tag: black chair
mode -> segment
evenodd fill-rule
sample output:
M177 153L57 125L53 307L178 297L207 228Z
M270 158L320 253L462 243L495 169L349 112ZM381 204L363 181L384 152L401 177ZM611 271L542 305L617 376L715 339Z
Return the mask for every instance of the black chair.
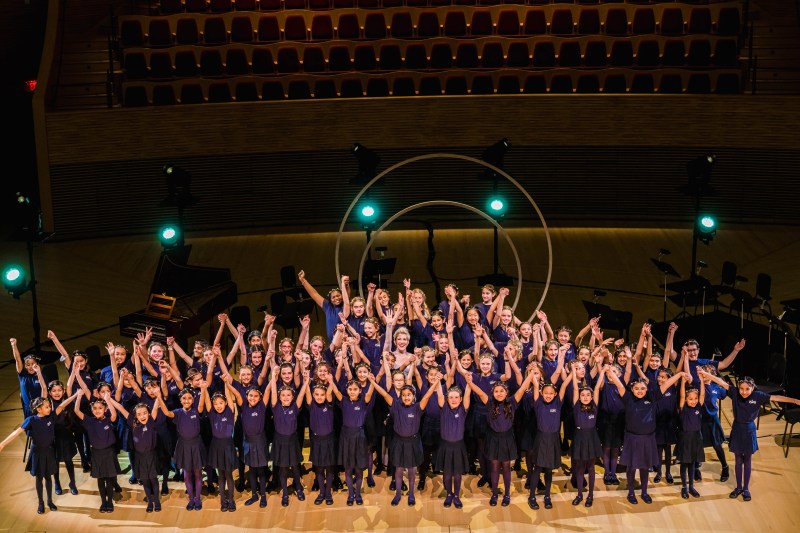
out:
M791 442L793 426L799 422L800 422L800 408L792 408L784 410L785 426L783 436L782 445L784 449L784 456L788 458L788 453Z
M784 353L778 352L774 352L769 356L768 371L767 376L762 379L755 379L756 389L771 395L776 394L783 394L785 389L786 357ZM757 422L759 428L761 412L772 412L776 413L779 419L783 414L784 408L780 406L776 408L761 408Z

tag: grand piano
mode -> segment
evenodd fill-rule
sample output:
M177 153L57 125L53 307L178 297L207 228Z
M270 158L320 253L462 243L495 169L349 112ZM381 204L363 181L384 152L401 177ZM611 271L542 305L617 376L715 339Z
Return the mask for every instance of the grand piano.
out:
M168 336L184 339L199 334L201 326L237 302L237 286L231 279L230 269L194 266L186 264L191 247L187 246L177 254L175 249L162 252L156 271L147 308L120 317L120 336L134 338L148 327L152 329L152 339L164 342ZM155 303L160 300L169 302L169 307Z

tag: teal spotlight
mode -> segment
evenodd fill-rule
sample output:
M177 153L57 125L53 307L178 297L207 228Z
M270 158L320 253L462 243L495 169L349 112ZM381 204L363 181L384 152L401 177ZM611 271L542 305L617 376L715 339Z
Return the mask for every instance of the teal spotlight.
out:
M174 225L169 225L162 228L159 233L159 238L163 247L168 248L179 246L182 244L182 235L180 229Z
M4 289L15 298L18 298L29 289L24 270L20 267L15 265L8 265L3 271L3 275L2 280Z
M717 227L716 219L713 216L705 214L707 215L700 215L697 220L696 227L696 233L698 238L707 245L713 239L716 233Z
M507 202L502 197L494 196L489 199L488 204L489 214L496 218L503 217L507 209Z

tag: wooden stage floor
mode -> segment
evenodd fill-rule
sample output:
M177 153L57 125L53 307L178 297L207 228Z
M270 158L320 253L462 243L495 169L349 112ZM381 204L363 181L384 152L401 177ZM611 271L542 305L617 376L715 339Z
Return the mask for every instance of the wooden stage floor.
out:
M734 484L732 464L730 481L719 483L720 464L710 457L703 469L705 479L697 485L701 499L681 500L678 485L651 484L652 504L631 505L625 500L626 488L623 473L621 486L604 487L599 474L594 506L590 509L570 504L575 493L562 471L554 478L552 510L531 511L526 504L527 492L523 490L524 478L513 476L512 504L508 507L488 506L489 490L476 487L477 477L465 475L464 509L444 509L441 477L430 479L426 490L418 494L416 507L408 507L404 499L398 507L390 507L389 480L383 475L376 479L377 487L364 489L365 506L346 507L346 493L334 493L334 506L313 506L314 492L303 503L291 497L289 508L282 508L279 495L271 494L266 509L243 506L247 494L237 493L238 510L234 513L220 513L218 497L203 497L203 511L185 511L184 483L170 482L171 493L163 498L163 512L145 514L142 487L128 485L128 472L118 476L123 492L113 514L100 514L96 483L78 467L76 473L80 494L55 496L59 511L37 515L34 481L25 471L22 461L24 437L20 437L0 454L0 477L3 489L0 493L0 531L92 531L100 529L130 531L155 530L163 531L214 530L326 531L395 531L446 532L469 531L523 531L533 525L540 531L673 531L681 529L694 531L791 532L800 529L800 441L796 437L787 459L779 445L785 424L769 414L762 416L759 434L760 451L754 456L751 503L728 499ZM13 363L0 370L0 430L4 438L22 421ZM723 401L723 427L730 428L730 402ZM311 473L303 480L309 490L313 479ZM673 465L672 473L679 481L679 468ZM65 486L67 478L62 466L61 479ZM121 463L127 467L127 458L121 455Z

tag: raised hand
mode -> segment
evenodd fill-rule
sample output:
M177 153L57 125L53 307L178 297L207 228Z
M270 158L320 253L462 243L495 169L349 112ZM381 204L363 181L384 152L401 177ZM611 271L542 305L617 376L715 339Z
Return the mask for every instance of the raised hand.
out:
M674 334L676 330L677 332L678 326L676 323L672 322L671 322L668 327L668 332Z
M227 315L225 313L221 313L217 315L218 322L221 324L222 324L226 323L227 319Z
M625 343L625 339L619 338L621 339L618 339L614 340L614 345L615 347L619 347L623 345Z
M276 332L278 331L274 329L270 331L269 336L268 342L272 343L273 342L274 342L277 337L278 332Z
M501 287L498 292L500 296L506 297L509 295L510 291L508 288L504 287Z
M541 324L546 324L548 319L547 320L547 316L545 312L541 310L540 310L538 311L537 312L537 317L540 321Z
M300 270L297 275L299 280L301 283L302 284L305 280L306 275L305 274L304 270Z
M746 339L742 338L740 341L735 344L734 348L736 351L740 351L743 350L746 344Z
M109 355L113 355L114 349L115 351L115 344L109 341L106 345L107 353L108 351ZM15 339L11 339L14 340L15 342ZM13 342L12 345L14 344Z
M48 330L47 333L47 338L51 340L55 339L56 338L56 334L52 330Z
M269 328L274 322L276 317L272 315L267 311L264 312L265 318L264 317L265 323L265 328Z
M15 338L10 338L10 343L12 347L17 345L17 339Z
M237 327L237 331L242 335L244 335L246 332L246 328L243 324L239 324Z
M347 319L342 312L338 313L339 318L342 324L346 326L347 324Z
M369 283L367 286L368 293L374 293L377 287L376 284L372 283Z
M302 328L304 329L308 329L310 324L310 315L305 315L300 318L300 323Z
M411 284L411 279L409 278L404 278L403 280L403 284L406 289L406 290L410 290Z
M168 347L172 347L174 343L174 337L168 337L167 336L166 341Z

